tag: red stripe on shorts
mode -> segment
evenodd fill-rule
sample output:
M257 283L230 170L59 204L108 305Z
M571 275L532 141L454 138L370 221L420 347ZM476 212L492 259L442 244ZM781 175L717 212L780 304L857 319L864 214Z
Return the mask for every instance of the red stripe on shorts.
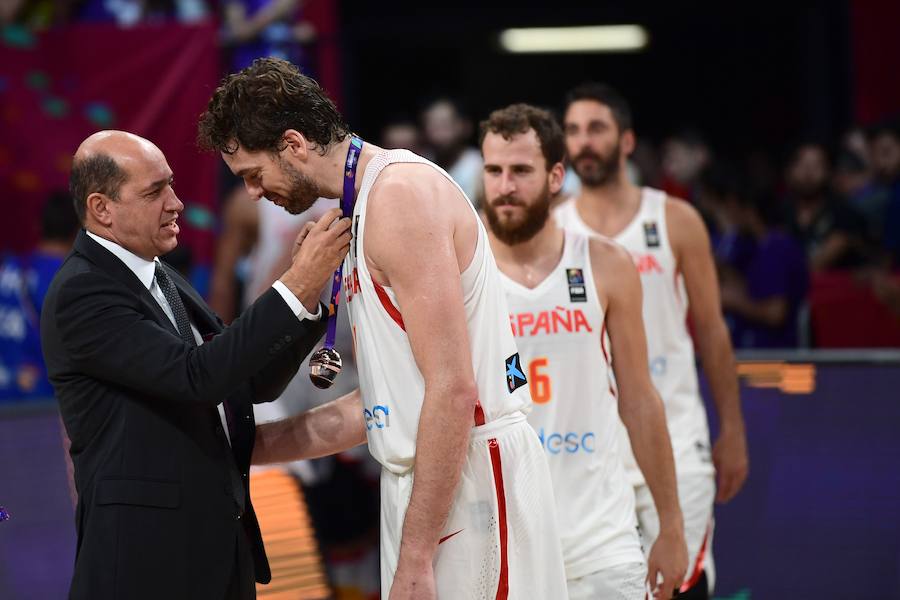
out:
M500 541L500 568L498 585L496 595L496 600L507 600L509 592L508 545L508 530L505 495L502 472L501 455L498 441L492 437L488 442L490 450L498 508L499 533Z
M704 568L706 548L710 533L710 528L709 525L705 534L695 562L694 568L690 577L683 584L679 589L679 593L684 593L695 585L702 575Z
M399 327L405 331L405 326L400 311L393 303L387 293L382 286L373 280L373 285L377 296L383 306L390 317L396 322Z

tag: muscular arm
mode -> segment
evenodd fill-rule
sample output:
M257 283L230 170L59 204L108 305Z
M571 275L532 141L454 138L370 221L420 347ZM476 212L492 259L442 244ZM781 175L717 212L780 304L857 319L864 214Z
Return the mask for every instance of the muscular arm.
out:
M240 257L248 253L256 242L258 234L258 210L256 204L248 198L242 186L234 190L230 195L223 217L223 225L216 249L216 259L213 270L210 293L210 306L226 323L230 323L237 315L239 309L235 306L236 294L236 283L235 268Z
M322 457L344 451L366 442L366 432L361 405L359 388L350 393L335 400L305 412L277 421L256 426L255 444L251 464L259 465Z
M321 337L325 325L307 320L299 321L275 290L270 290L220 334L198 347L192 347L146 316L139 297L106 274L87 271L70 278L61 285L58 295L49 306L45 305L42 328L59 341L73 368L90 377L169 402L215 404L275 360L290 352L293 341L308 338L311 346Z
M642 291L638 273L626 251L613 243L603 240L591 240L591 255L596 282L616 282L598 290L598 295L607 297L606 318L619 397L618 402L620 416L628 432L635 458L649 486L660 519L660 534L650 556L650 580L653 585L657 583L656 570L663 573L662 589L669 590L680 586L687 567L687 552L684 540L683 518L679 504L673 455L662 402L654 387L649 374L646 339L642 316Z
M395 590L403 593L418 592L416 577L404 578L401 574L430 572L432 560L456 490L469 439L477 397L460 278L460 268L454 244L457 228L455 214L464 201L447 190L449 186L437 184L418 167L416 184L394 178L381 183L370 195L364 250L367 262L383 275L395 293L415 360L424 379L425 389L417 435L414 484L403 527Z
M668 232L678 266L684 277L699 356L711 390L718 414L720 433L713 449L713 459L718 473L718 486L717 501L724 502L730 500L739 490L747 477L748 467L745 432L739 397L735 360L728 332L722 314L718 284L707 231L698 213L686 202L669 199L666 206Z

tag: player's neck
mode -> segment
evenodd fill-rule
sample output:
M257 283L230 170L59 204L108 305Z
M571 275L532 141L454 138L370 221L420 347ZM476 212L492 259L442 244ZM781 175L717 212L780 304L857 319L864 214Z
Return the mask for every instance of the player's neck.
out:
M341 198L343 191L344 175L348 150L350 145L349 135L345 140L331 147L327 153L321 160L325 162L324 172L327 173L327 180L322 183L321 188L322 197L333 198ZM358 158L355 182L355 193L358 194L361 187L363 176L370 161L381 149L373 144L365 142Z
M617 235L634 216L639 209L641 192L640 188L629 181L623 169L618 176L603 184L595 186L582 185L581 190L575 201L578 213L582 220L592 229L604 235L611 237Z
M560 262L564 244L564 234L562 229L558 227L552 217L549 217L543 228L529 240L512 245L507 244L496 238L488 227L489 240L498 265L502 272L514 281L526 287L533 288L546 278Z

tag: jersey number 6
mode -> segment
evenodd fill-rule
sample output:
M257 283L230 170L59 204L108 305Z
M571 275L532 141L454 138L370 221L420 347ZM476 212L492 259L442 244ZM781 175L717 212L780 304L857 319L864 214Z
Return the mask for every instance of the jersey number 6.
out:
M543 404L548 403L551 399L551 381L549 375L541 371L548 366L548 357L540 357L530 361L528 378L530 391L532 399L535 404Z

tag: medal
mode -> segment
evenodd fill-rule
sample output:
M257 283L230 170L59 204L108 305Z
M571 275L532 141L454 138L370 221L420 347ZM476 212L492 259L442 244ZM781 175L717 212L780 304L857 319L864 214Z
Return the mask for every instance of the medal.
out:
M330 300L327 330L324 346L312 354L309 362L311 382L318 388L326 389L332 386L342 368L342 361L340 355L334 348L336 333L336 326L342 277L342 264L335 272ZM362 139L351 135L345 166L343 191L341 205L344 217L352 217L355 195L355 179L359 156L363 145Z

